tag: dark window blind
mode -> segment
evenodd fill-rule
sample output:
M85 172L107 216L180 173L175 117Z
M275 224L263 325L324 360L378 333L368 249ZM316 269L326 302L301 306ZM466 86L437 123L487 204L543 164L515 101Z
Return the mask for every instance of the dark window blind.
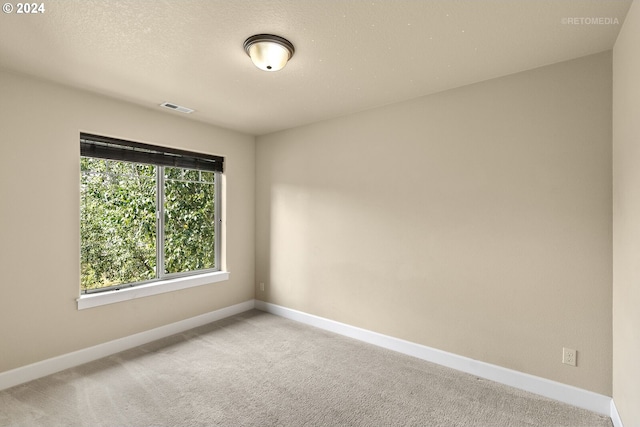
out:
M204 154L134 142L96 135L80 133L80 142L81 156L101 158L106 159L150 164L162 166L168 166L201 170L217 172L223 172L224 158L219 156Z

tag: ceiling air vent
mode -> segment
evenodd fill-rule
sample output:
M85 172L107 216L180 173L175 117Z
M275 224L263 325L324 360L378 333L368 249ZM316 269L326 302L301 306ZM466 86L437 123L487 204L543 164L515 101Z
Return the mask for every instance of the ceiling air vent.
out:
M160 106L176 111L177 111L188 114L193 112L195 110L167 102L163 102L165 103L160 104Z

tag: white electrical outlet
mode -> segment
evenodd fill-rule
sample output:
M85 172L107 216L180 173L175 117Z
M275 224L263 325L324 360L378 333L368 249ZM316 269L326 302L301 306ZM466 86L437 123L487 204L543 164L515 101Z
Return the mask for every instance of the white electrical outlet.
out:
M259 287L260 285L260 291L264 291L265 290L265 286L264 282L260 282Z
M577 366L577 352L576 350L567 348L563 348L563 352L562 363L572 366Z

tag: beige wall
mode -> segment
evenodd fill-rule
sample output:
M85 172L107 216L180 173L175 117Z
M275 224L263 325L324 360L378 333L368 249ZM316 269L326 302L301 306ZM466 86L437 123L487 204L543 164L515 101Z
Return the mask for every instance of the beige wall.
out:
M611 52L606 52L344 117L261 137L256 145L256 281L266 283L265 292L255 291L259 299L611 396L612 203L611 184ZM562 346L578 349L578 368L561 364Z
M640 426L640 54L640 5L636 0L629 11L615 45L613 58L613 267L613 398L625 427Z
M0 201L0 372L194 316L254 298L254 226L255 138L188 120L172 114L140 107L18 75L0 72ZM74 300L79 296L79 135L80 131L193 150L225 156L226 213L226 265L231 274L230 281L79 311Z

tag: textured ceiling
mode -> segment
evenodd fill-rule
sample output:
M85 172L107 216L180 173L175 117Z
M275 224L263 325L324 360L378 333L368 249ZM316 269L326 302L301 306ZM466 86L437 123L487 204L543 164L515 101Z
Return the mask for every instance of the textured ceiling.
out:
M167 101L197 110L189 118L253 134L263 134L416 97L512 73L611 49L632 0L372 0L108 0L46 0L44 14L25 15L1 13L0 20L0 67L37 76L165 111L158 104ZM297 48L293 58L283 71L268 73L255 68L243 50L243 42L250 34L273 33L289 39ZM599 24L577 18L603 18Z

